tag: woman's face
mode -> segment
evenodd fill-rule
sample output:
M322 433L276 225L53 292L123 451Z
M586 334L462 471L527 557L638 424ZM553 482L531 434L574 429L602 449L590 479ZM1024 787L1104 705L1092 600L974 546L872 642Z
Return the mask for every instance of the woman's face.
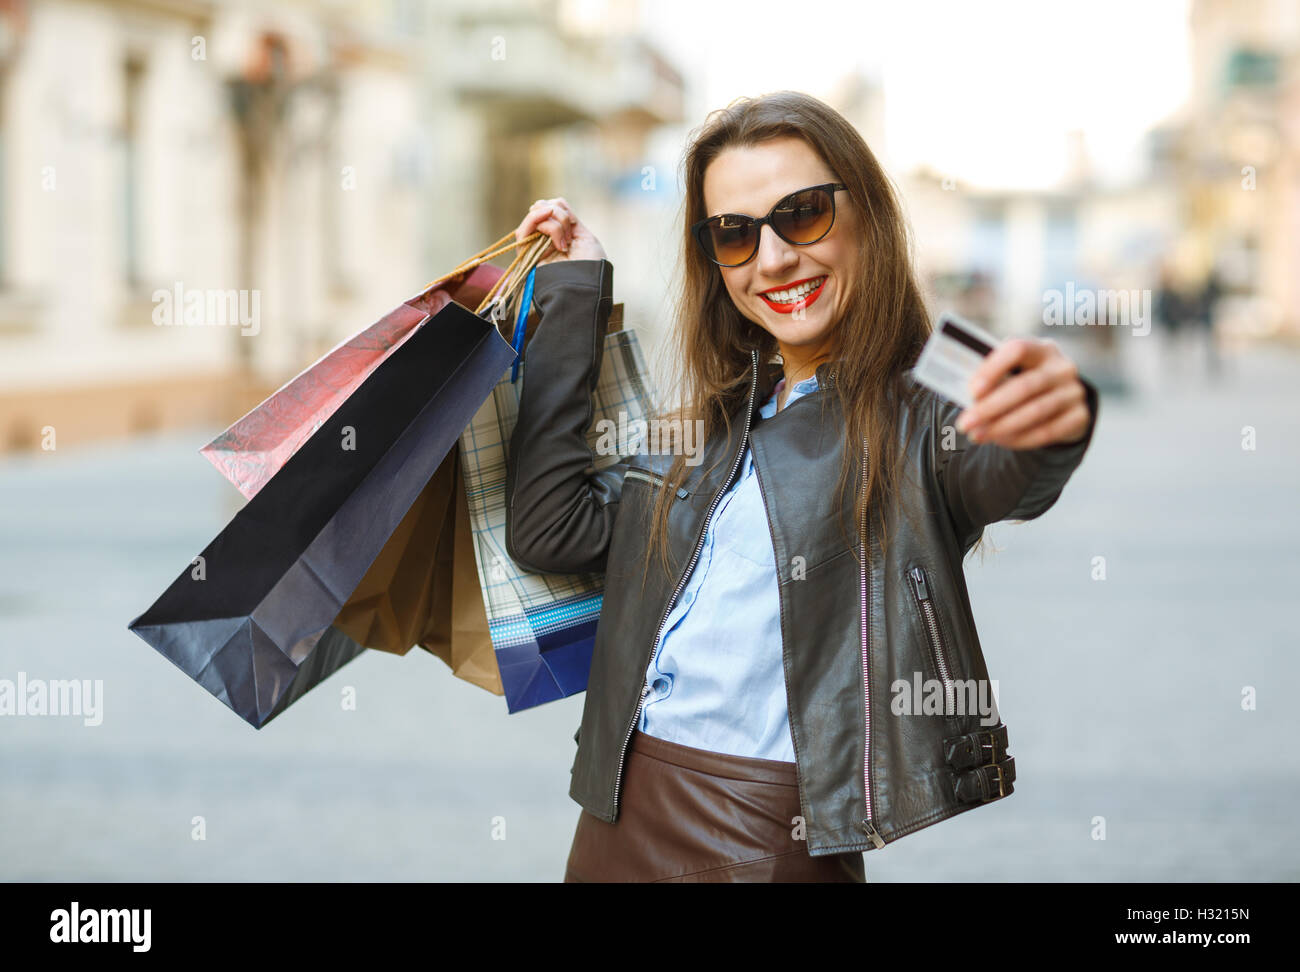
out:
M738 267L719 267L725 287L741 314L774 335L786 360L791 360L787 349L800 349L796 356L804 360L819 354L828 343L833 323L842 315L856 256L857 216L846 191L835 194L835 221L830 231L818 242L804 246L788 244L767 225L762 227L758 252L750 261ZM730 147L719 154L705 171L703 191L706 217L732 212L761 219L782 198L797 190L838 180L803 138L783 137L747 147ZM825 278L819 290L794 302L771 300L778 292L811 279L814 285Z

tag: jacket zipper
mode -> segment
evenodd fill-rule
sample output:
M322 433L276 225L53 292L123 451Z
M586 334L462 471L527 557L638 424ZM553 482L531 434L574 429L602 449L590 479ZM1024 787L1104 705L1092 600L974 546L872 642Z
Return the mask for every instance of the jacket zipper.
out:
M870 667L869 656L867 598L868 587L867 576L867 548L860 542L862 553L860 572L861 651L864 693L864 758L863 769L865 812L862 827L876 848L881 848L886 844L874 824L871 791L870 768L871 754ZM862 467L862 487L865 492L867 479L868 443L864 436ZM865 503L860 525L860 536L866 534L866 543L870 544L870 527L867 522Z
M791 697L787 661L787 651L784 636L785 607L778 570L778 594L780 621L783 629L779 632L781 638L784 686L787 703ZM774 535L767 499L762 483L762 477L757 475L758 470L755 464L755 471L759 489L763 504L766 522L769 530L769 534ZM799 755L799 748L791 726L790 738L795 757L796 766L802 765ZM799 787L800 812L805 821L809 818L804 801L803 787Z
M661 488L666 483L666 478L657 474L634 468L628 468L623 478L643 481L648 483L655 489ZM676 489L676 497L685 498L691 492L683 486Z
M943 642L936 610L930 594L925 570L919 565L911 568L909 572L912 583L914 595L926 625L931 652L936 664L945 693L946 715L951 715L955 705L954 683L948 662L946 648Z
M625 473L625 479L632 479L641 480L649 483L656 488L662 486L665 481L663 477L634 468L629 468Z
M621 750L616 776L613 798L613 812L617 817L622 775L628 746L633 731L639 720L649 689L644 683L645 671L653 658L669 614L677 598L680 594L698 558L713 512L733 480L740 465L748 439L757 384L757 351L751 351L751 386L746 415L745 427L740 446L727 479L715 495L707 512L691 558L676 586L660 621L646 661L641 667L640 676L643 683L641 694L635 713L627 728ZM634 470L628 469L629 476Z

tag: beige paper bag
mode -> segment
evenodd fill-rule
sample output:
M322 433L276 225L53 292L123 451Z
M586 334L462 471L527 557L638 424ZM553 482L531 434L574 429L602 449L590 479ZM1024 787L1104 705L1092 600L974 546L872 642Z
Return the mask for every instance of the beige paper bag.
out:
M333 625L367 648L405 655L416 644L445 661L456 676L499 695L503 694L474 559L470 522L457 448L448 455L401 522L335 620Z

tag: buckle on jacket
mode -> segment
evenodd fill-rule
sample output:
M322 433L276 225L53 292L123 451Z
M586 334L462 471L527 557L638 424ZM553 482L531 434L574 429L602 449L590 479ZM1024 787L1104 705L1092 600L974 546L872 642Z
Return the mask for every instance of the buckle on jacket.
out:
M998 791L997 797L1001 797L1005 795L1005 781L1002 766L995 763L992 768L996 770L997 777Z
M960 736L950 737L944 740L944 752L945 760L953 770L960 772L977 766L1000 762L1006 758L1008 745L1006 724L1000 723L990 729L977 731Z
M1003 797L1014 791L1012 784L1015 778L1014 759L1007 755L1007 730L1005 724L1000 723L994 727L944 739L944 758L955 774L954 795L961 802L982 802Z
M954 785L954 795L959 802L986 802L1000 798L1010 794L1014 791L1013 783L1015 779L1014 758L1008 757L1005 761L984 765L957 775Z
M1006 739L1005 730L1000 738L991 730L980 734L986 737L981 743L981 749L988 752L987 763L998 763L1006 756Z

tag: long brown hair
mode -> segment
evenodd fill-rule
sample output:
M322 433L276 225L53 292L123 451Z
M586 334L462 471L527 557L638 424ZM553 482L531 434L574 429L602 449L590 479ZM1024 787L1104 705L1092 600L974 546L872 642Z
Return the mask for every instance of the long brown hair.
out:
M679 278L683 281L675 309L670 347L680 385L680 408L672 422L702 420L705 443L719 431L729 437L732 417L748 400L752 349L757 349L761 368L779 348L773 335L740 314L726 290L718 267L706 258L690 234L690 226L706 217L703 188L706 168L725 148L752 146L777 137L794 136L803 139L846 187L860 227L856 268L849 285L844 316L833 324L829 348L836 379L832 384L844 416L845 448L835 494L840 496L862 462L864 437L869 447L866 488L857 494L853 523L863 524L866 509L881 508L899 494L903 462L897 431L904 402L916 389L905 377L932 329L910 262L910 238L894 188L859 132L833 108L803 92L781 91L754 98L743 98L711 113L691 135L682 161L684 194ZM677 452L655 502L643 569L656 548L665 571L670 571L667 540L668 510L688 471L682 449ZM887 543L882 516L879 525L882 543Z

